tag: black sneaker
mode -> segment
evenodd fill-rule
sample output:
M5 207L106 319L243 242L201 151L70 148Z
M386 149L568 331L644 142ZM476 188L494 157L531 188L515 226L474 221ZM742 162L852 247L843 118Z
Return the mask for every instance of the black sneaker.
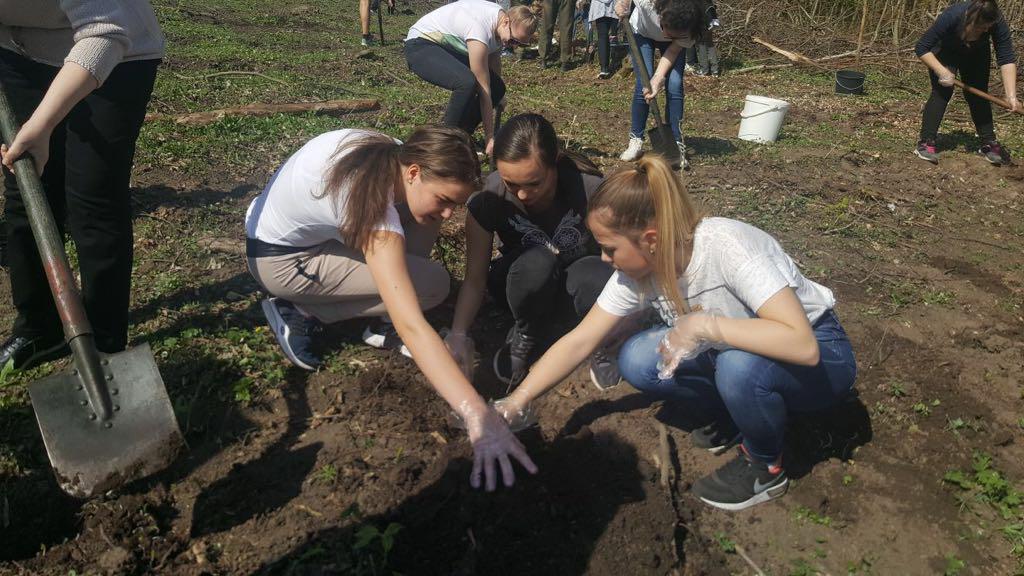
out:
M291 302L278 298L262 299L261 306L265 316L275 336L285 355L294 365L305 370L314 371L318 369L322 360L312 351L313 334L321 329L321 323L314 318L305 316L298 311Z
M605 70L601 70L598 75L598 79L603 80L610 78L612 75L611 71Z
M698 480L693 487L694 494L707 504L724 510L737 511L783 496L788 488L788 480L782 468L753 461L741 446L735 459L726 464L714 472Z
M45 362L51 361L67 355L71 352L62 338L57 340L40 337L31 338L19 335L13 335L0 346L0 368L4 367L13 360L13 368L19 370L27 370Z
M397 350L404 356L412 359L412 354L404 344L398 334L392 322L386 321L382 318L376 318L365 328L362 337L363 342L370 346L384 350Z
M999 166L1009 162L1009 154L1001 146L998 142L993 140L982 145L978 152L981 155L990 163L994 165Z
M505 345L496 352L493 361L493 367L495 375L500 381L508 386L509 391L520 383L525 377L529 368L533 351L536 346L536 339L513 325L507 336Z
M730 419L723 423L716 421L703 427L695 429L689 434L692 445L698 448L705 449L717 456L740 442L742 435Z
M607 390L617 385L621 382L622 378L617 365L617 361L613 354L611 356L605 348L600 348L592 354L590 364L589 373L592 383L601 391Z

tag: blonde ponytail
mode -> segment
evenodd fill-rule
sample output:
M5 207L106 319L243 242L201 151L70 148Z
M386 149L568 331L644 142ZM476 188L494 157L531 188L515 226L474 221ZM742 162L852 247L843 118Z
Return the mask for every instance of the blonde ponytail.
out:
M701 208L696 207L687 193L678 175L661 156L646 154L630 168L625 168L609 176L599 187L589 202L588 211L610 229L638 241L643 231L653 226L659 239L652 259L654 264L653 287L670 302L678 313L688 313L689 309L678 285L678 278L689 262L692 251L694 230L705 214Z

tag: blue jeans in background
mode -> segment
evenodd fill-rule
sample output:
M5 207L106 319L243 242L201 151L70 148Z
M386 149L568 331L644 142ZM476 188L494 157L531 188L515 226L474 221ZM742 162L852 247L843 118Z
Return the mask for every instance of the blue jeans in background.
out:
M660 355L656 347L669 327L659 326L633 336L620 349L618 364L623 378L640 391L668 399L692 403L694 410L716 421L733 421L743 435L745 448L757 461L772 464L781 456L788 411L811 412L834 406L851 393L856 375L856 364L850 341L833 311L828 311L812 326L820 348L820 362L814 367L793 365L737 349L722 351L710 350L681 364L671 379L659 379L657 365Z
M684 97L683 75L685 64L685 53L681 50L665 82L664 91L668 96L667 119L663 118L670 126L677 142L682 140L680 126L683 119ZM642 138L644 134L649 112L649 106L643 96L643 88L639 74L635 74L636 82L631 108L631 137ZM653 74L654 66L654 51L656 47L662 55L669 48L670 42L656 42L640 34L635 34L636 42L649 74ZM632 57L634 70L638 70L638 63ZM659 96L660 102L665 101ZM666 112L663 106L662 113Z

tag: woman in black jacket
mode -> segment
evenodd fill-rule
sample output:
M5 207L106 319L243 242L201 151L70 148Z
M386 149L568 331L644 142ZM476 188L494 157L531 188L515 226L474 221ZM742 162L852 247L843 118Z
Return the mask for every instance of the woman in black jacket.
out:
M990 43L994 45L1008 104L1017 111L1021 106L1016 95L1016 65L1009 27L995 0L972 0L953 5L940 14L936 21L918 42L915 51L919 58L929 67L932 91L924 109L919 142L916 149L917 156L933 163L938 163L935 141L940 123L953 92L954 78L958 70L964 84L984 91L988 90L991 56ZM1000 146L995 136L990 102L964 90L964 95L969 107L971 116L982 144L978 152L994 165L1000 165L1008 161L1009 153Z

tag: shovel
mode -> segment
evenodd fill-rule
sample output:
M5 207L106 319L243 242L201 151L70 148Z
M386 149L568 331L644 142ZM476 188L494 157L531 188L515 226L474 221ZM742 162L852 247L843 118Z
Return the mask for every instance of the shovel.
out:
M653 113L656 122L656 126L647 132L650 139L653 150L664 158L674 169L678 169L682 162L680 151L671 128L667 123L663 123L656 97L649 102L650 108ZM641 81L643 88L650 91L651 87L649 74L636 42L631 26L624 18L620 27L626 35L635 64L634 69Z
M1008 110L1011 110L1010 105L1006 100L992 95L987 92L978 89L965 84L961 81L954 78L953 82L955 86L1000 106ZM1024 110L1015 110L1016 113L1024 115Z
M29 392L46 450L59 485L66 493L79 498L88 498L163 469L172 462L184 443L163 382L148 344L110 355L99 352L79 293L32 158L27 153L15 162L17 180L44 268L74 362L65 371L29 384ZM0 82L0 128L4 141L10 145L19 129L4 87Z

